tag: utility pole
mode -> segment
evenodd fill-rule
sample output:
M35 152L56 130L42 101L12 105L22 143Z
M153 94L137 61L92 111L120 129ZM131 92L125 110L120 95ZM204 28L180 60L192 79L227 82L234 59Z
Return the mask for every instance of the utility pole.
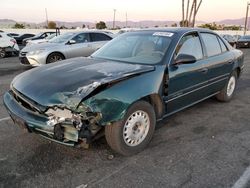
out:
M248 2L247 1L247 6L246 15L245 22L244 31L244 35L246 35L247 28L248 22L248 17L249 7L250 3Z
M113 29L115 29L115 21L116 13L116 9L113 9L114 13L113 20Z
M127 15L127 11L126 13L126 29L127 27L128 19Z
M47 27L48 29L48 19L47 8L45 8L46 19Z

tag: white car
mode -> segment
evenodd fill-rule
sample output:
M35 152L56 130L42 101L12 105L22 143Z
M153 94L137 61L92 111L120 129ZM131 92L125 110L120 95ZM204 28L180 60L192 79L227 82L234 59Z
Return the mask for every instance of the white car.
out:
M7 53L17 53L19 52L19 48L15 39L10 36L9 34L2 32L0 34L0 58L1 58L5 57Z
M47 37L43 39L31 40L27 41L27 42L26 46L30 46L31 45L45 43L49 41L49 40L59 35L60 34L55 35L57 34L55 33L53 34L52 34Z

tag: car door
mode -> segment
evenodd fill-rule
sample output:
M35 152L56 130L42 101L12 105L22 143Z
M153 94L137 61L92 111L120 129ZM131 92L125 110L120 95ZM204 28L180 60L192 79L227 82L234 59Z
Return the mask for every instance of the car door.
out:
M92 51L90 42L89 35L88 33L82 33L75 35L71 40L75 42L75 43L72 44L68 43L65 44L65 50L66 58L78 57L82 56L86 57L90 55Z
M175 53L174 51L174 56L169 66L168 75L169 78L167 96L164 97L166 106L167 113L170 114L180 110L202 99L208 95L203 92L206 84L206 78L207 70L204 64L204 55L202 46L200 38L197 32L193 32L184 36L183 36L176 48ZM191 55L196 58L196 62L189 64L184 64L174 65L175 59L181 54Z
M92 53L99 49L100 48L106 43L110 40L111 40L113 39L109 36L103 33L90 33L90 34Z
M234 59L234 55L233 54L227 47L224 43L222 39L215 34L211 33L200 33L202 41L203 41L205 47L206 61L204 62L206 67L208 68L207 78L209 86L206 91L210 94L212 94L221 90L225 85L233 68Z

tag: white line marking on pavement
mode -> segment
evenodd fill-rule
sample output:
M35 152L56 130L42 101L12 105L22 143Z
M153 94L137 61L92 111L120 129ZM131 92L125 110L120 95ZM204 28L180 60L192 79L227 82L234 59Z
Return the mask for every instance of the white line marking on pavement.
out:
M245 171L242 176L238 179L232 188L244 188L246 187L248 182L249 182L250 178L250 165Z
M0 122L9 120L11 118L9 117L4 117L6 118L2 118L1 117Z

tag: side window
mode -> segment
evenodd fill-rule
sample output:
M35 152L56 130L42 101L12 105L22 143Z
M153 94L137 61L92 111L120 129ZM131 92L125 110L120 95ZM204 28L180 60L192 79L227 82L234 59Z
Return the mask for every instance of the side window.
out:
M203 53L201 43L198 34L194 33L195 34L189 34L183 37L178 45L176 50L175 53L176 57L180 54L185 54L194 56L197 60L204 58L203 57Z
M112 39L112 38L104 34L100 33L90 33L91 41L95 42L100 41L107 41Z
M88 34L86 33L82 33L77 35L72 39L72 40L76 41L76 43L80 43L89 42Z
M201 36L204 42L205 46L207 50L207 53L208 57L217 55L222 53L221 47L218 40L217 36L213 34L207 33L201 33Z
M222 52L224 52L228 51L227 48L224 43L220 38L218 38L221 48Z

